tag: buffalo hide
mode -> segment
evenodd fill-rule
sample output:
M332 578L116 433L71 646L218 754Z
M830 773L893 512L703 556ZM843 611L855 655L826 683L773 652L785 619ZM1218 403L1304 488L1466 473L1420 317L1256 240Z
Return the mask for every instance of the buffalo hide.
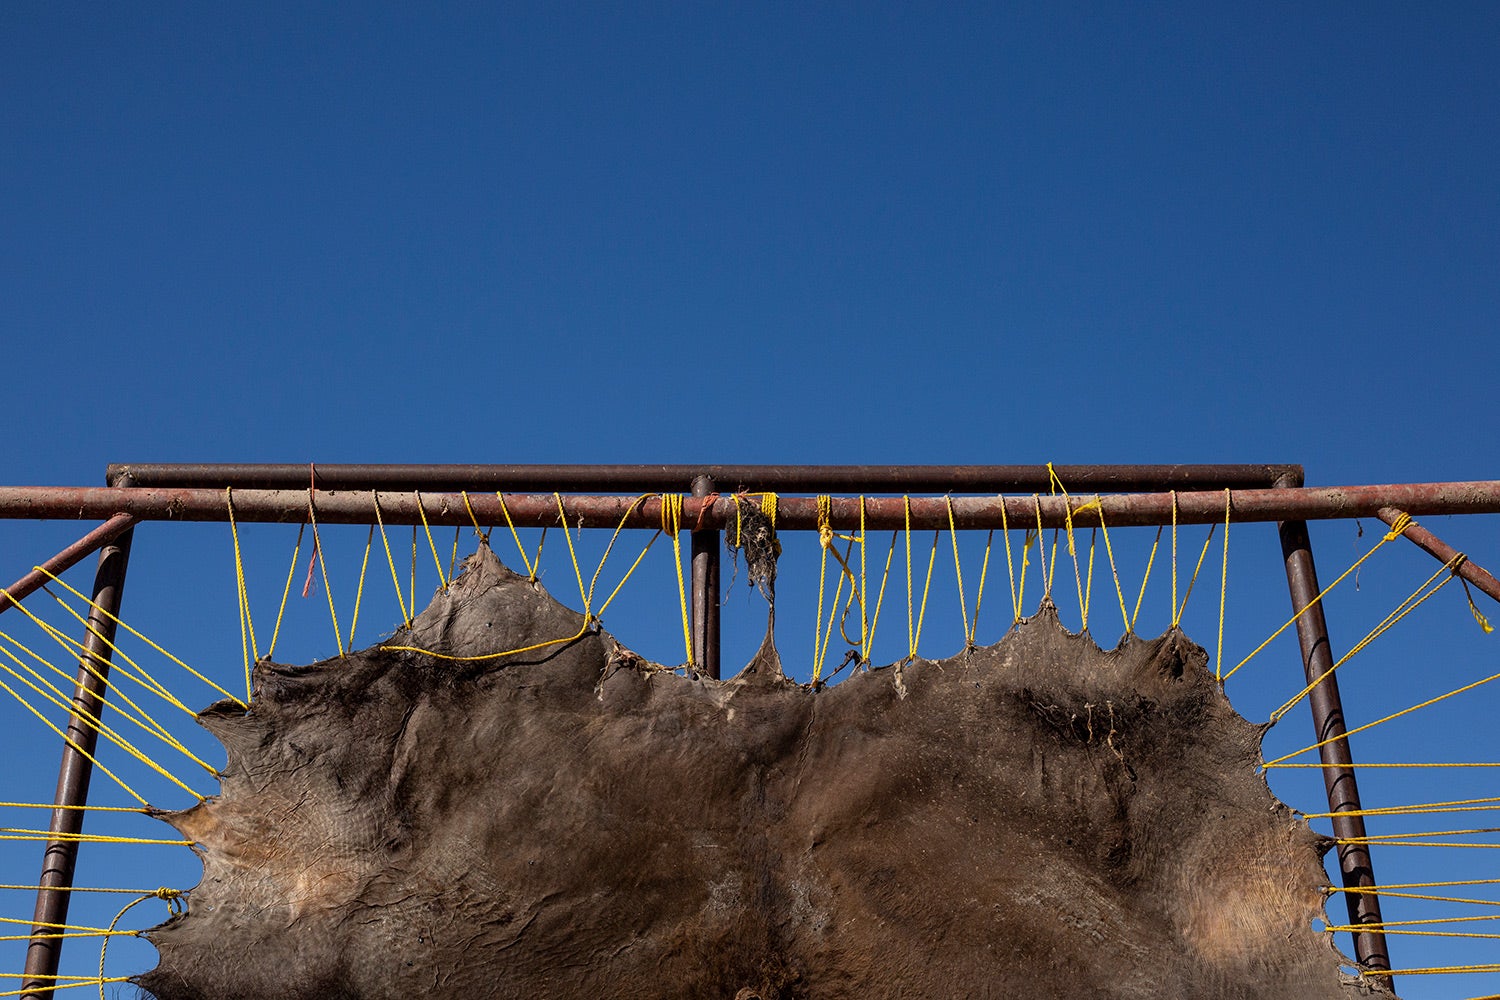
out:
M821 690L787 680L770 639L734 680L702 680L643 661L602 632L505 658L461 661L378 647L305 667L260 663L250 711L222 702L200 717L228 750L221 795L164 819L198 844L204 871L186 912L151 932L161 963L138 982L161 1000L405 1000L409 998L1064 998L1340 998L1370 988L1342 977L1329 939L1311 926L1322 911L1320 840L1268 791L1257 771L1260 731L1234 713L1206 669L1204 652L1176 631L1102 652L1087 635L1068 634L1047 605L993 646L862 672ZM389 644L472 657L579 633L583 620L481 548L462 576Z

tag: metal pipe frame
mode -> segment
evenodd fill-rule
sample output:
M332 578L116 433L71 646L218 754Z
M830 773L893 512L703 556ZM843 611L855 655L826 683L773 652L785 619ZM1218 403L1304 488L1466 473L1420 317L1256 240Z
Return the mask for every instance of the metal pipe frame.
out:
M1500 513L1500 480L1310 488L1226 489L1101 495L1030 495L833 497L829 524L840 529L858 528L862 506L867 528L890 530L905 525L929 530L954 524L960 529L994 529L1002 526L1089 527L1101 518L1111 527L1217 523L1225 520L1227 504L1234 523L1374 517L1389 506L1417 515ZM470 509L483 524L505 523L506 515L518 527L556 526L559 522L558 498L553 493L505 493L504 504L492 493L450 493L234 489L234 516L241 522L302 523L313 503L320 523L373 523L376 496L386 524L469 525ZM29 519L104 518L126 512L141 520L228 521L227 489L148 487L0 487L0 517ZM560 504L570 523L599 527L659 528L662 520L660 496L562 495ZM685 498L682 516L698 530L722 528L734 519L737 500L733 494ZM820 521L815 497L782 496L778 500L778 530L817 530Z
M1293 610L1311 606L1297 624L1308 681L1324 674L1333 661L1312 558L1306 520L1378 516L1389 523L1403 511L1410 514L1500 513L1500 481L1302 488L1302 467L1295 465L853 466L661 465L427 465L111 464L105 488L0 487L0 518L110 518L47 565L56 573L104 543L95 591L98 604L117 613L132 525L137 520L226 521L229 517L227 488L233 488L235 518L244 522L302 522L313 504L324 523L371 523L376 501L387 524L468 525L471 511L484 524L509 520L520 528L557 525L559 490L567 520L596 527L659 528L663 501L655 496L638 503L634 495L692 490L682 512L692 529L693 652L705 674L718 677L719 531L735 516L737 499L725 490L863 494L833 498L828 521L834 528L856 528L863 508L866 528L962 528L1091 526L1095 517L1114 527L1216 523L1229 514L1235 522L1278 521ZM1361 807L1346 739L1322 747L1330 811L1355 812ZM1313 718L1320 741L1346 732L1335 678L1330 675L1312 693ZM57 804L85 804L90 764L67 745L59 780ZM782 496L778 502L777 528L815 531L820 525L815 497ZM1374 886L1367 847L1345 844L1338 857L1346 886ZM70 885L76 844L49 844L42 886ZM1383 933L1368 931L1354 934L1358 961L1369 969L1389 969ZM26 974L55 972L61 941L33 941ZM1352 924L1380 922L1379 899L1373 892L1348 893ZM42 891L36 919L63 922L67 893ZM1500 584L1479 567L1464 561L1459 574L1500 601ZM1407 536L1445 562L1454 551L1414 525ZM1362 816L1334 816L1338 838L1364 837ZM69 736L92 751L94 729L75 714ZM53 830L81 823L82 811L54 809ZM81 670L77 699L86 706L100 694ZM90 654L103 672L110 652L90 636ZM32 573L11 589L18 598L37 584ZM101 634L112 637L113 621L95 622ZM1058 482L1073 493L1053 495ZM906 496L915 493L987 495ZM502 502L491 490L508 490Z
M67 729L49 827L50 838L45 847L30 941L25 960L22 989L25 1000L43 1000L53 996L63 940L56 936L55 925L66 924L79 844L76 837L82 830L86 811L74 807L86 805L99 729L91 720L99 718L104 704L105 684L122 596L133 530L129 527L101 549L92 596L94 607L90 613Z
M1461 553L1413 520L1403 531L1403 536L1423 550L1445 564L1457 558ZM1453 573L1473 585L1483 593L1500 602L1500 580L1465 557L1454 568ZM1388 506L1378 511L1377 516L1389 526L1394 526L1405 512Z
M46 584L52 576L59 575L78 563L107 543L112 542L136 523L136 518L128 514L117 514L42 564L39 568L27 573L0 594L0 614L9 609Z
M1337 844L1337 855L1343 886L1363 891L1344 893L1351 926L1383 923L1369 849L1353 760L1346 736L1347 731L1322 602L1315 599L1320 592L1306 522L1291 520L1280 525L1280 535L1293 612L1297 615L1297 631L1307 684L1314 685L1308 697L1317 741L1328 741L1318 748L1335 839L1359 842ZM1384 931L1377 929L1353 933L1356 959L1363 968L1390 970Z
M109 465L108 482L126 474L139 487L269 489L363 490L445 492L481 489L515 492L604 492L649 493L686 491L697 478L705 476L726 492L739 490L817 493L946 493L1051 492L1054 474L1068 489L1085 493L1268 487L1287 475L1301 476L1301 466L1240 464L1124 465L813 466L809 465L387 465L304 464L121 464Z

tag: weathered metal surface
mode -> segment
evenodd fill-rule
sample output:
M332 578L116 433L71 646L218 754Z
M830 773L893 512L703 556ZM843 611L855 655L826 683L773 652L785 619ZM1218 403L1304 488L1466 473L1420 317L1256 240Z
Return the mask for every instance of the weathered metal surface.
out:
M1216 523L1225 519L1225 490L1105 495L1095 505L1091 495L1039 496L868 497L863 501L867 528L890 530L905 525L908 506L912 528L947 528L951 509L953 521L960 529L993 529L1002 526L1001 508L1010 527L1061 527L1071 519L1075 527L1090 527L1101 515L1109 526ZM1234 523L1372 517L1391 506L1417 515L1500 513L1500 481L1468 482L1235 490L1228 497ZM223 521L228 517L225 490L177 488L4 487L0 489L0 518L103 518L127 512L143 520ZM662 523L659 497L564 495L560 500L571 524L582 518L586 526L656 528ZM234 490L235 518L247 522L300 522L308 516L309 490ZM374 521L374 492L317 490L312 496L320 523L369 523ZM506 493L504 503L516 526L556 526L559 502L553 494ZM726 493L716 498L686 498L683 509L684 524L720 529L734 518L736 498ZM427 524L468 525L471 515L458 493L421 493L420 502ZM818 525L818 504L815 497L780 496L776 524L779 530L815 530ZM420 524L418 493L379 492L381 513L386 523ZM829 517L834 527L846 531L859 526L861 499L847 496L832 498ZM500 504L493 493L469 493L468 505L484 524L505 523Z
M0 595L0 613L14 606L12 601L21 601L47 583L50 578L48 574L59 575L122 534L138 522L131 514L117 514L73 543L40 565L46 572L34 569L21 577Z
M1352 757L1345 734L1346 728L1336 674L1331 672L1334 661L1321 601L1314 601L1320 591L1305 521L1286 521L1279 527L1293 612L1298 614L1297 629L1307 684L1318 682L1308 695L1317 741L1332 740L1319 748L1335 838L1359 841L1336 845L1343 886L1368 890L1376 885L1368 847L1363 843L1366 833ZM1390 969L1385 935L1379 930L1353 934L1357 960L1366 968ZM1351 925L1382 923L1379 896L1372 891L1345 893Z
M1404 529L1403 536L1445 564L1461 553L1440 539L1422 525L1412 522ZM1465 556L1453 572L1495 600L1500 601L1500 580ZM1404 512L1391 506L1377 511L1377 516L1388 525L1394 526Z
M729 465L593 465L559 464L493 465L207 464L111 464L109 475L129 474L138 487L297 489L307 487L311 476L320 490L444 491L475 490L654 493L687 490L697 477L706 476L725 492L735 490L841 493L1049 492L1054 473L1068 489L1089 492L1124 492L1163 489L1181 490L1266 487L1291 473L1300 477L1301 466L1257 464L1113 465L1029 465L897 466Z
M692 620L691 636L695 662L706 675L713 679L720 679L720 538L718 529L707 528L691 532ZM709 476L699 476L693 482L693 495L701 499L714 493L714 482Z
M80 664L60 767L49 832L64 836L46 843L35 910L33 936L25 959L23 987L25 1000L44 1000L52 996L63 941L57 937L54 925L66 923L71 893L63 890L72 885L79 843L75 838L82 830L85 812L75 807L87 802L98 730L90 719L97 719L102 707L116 625L114 618L119 613L133 530L128 528L101 550L92 597L96 607L88 616L88 634L84 637L85 654Z

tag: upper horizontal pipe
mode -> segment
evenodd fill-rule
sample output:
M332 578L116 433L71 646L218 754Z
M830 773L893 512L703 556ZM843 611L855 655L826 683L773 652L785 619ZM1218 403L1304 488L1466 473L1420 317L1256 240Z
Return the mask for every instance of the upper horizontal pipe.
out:
M452 491L486 489L513 492L690 492L695 478L706 475L722 490L828 493L964 493L1049 492L1053 473L1070 490L1090 493L1270 487L1290 473L1300 486L1302 470L1298 465L1057 465L1050 470L1046 465L877 466L871 465L420 465L282 464L118 464L108 466L107 482L117 485L126 474L135 486L181 488L304 489L311 485L327 490Z
M559 503L574 526L651 528L662 525L662 501L659 495L645 497L506 493L503 507L493 492L468 494L444 493L245 489L232 492L235 518L245 522L299 522L308 517L310 497L320 522L371 524L376 518L375 496L384 523L463 525L473 516L483 525L503 524L508 517L517 526L536 527L559 524ZM830 525L849 531L863 523L870 529L947 528L980 529L1035 527L1093 526L1101 515L1108 526L1212 523L1226 519L1226 490L1107 494L1092 508L1090 496L1038 495L927 497L835 497L829 502ZM1229 491L1230 518L1237 522L1374 517L1385 506L1420 515L1500 512L1500 481L1472 482L1236 490ZM124 512L143 520L227 521L226 490L134 487L4 487L0 489L0 518L105 518ZM737 516L734 496L683 499L682 530L723 527ZM777 502L777 527L792 530L814 529L820 524L817 499L782 495Z

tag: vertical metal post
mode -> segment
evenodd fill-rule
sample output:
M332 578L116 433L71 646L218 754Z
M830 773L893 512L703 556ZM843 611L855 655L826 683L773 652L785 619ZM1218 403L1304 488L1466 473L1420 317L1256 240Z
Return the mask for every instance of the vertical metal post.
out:
M1364 840L1366 833L1363 815L1339 815L1347 811L1358 812L1361 808L1354 767L1347 740L1338 738L1347 733L1336 674L1324 675L1332 668L1333 660L1322 603L1312 603L1320 591L1305 521L1281 522L1280 536L1293 611L1302 615L1296 622L1307 684L1323 678L1309 695L1317 741L1334 740L1319 747L1323 774L1335 838ZM1368 847L1365 843L1337 844L1337 855L1344 887L1367 889L1376 885ZM1385 934L1379 929L1353 933L1357 961L1365 968L1390 969ZM1382 923L1379 898L1373 891L1344 893L1351 925Z
M703 671L713 679L720 679L720 537L716 528L691 532L692 570L692 643L695 660ZM693 497L706 497L714 491L713 478L700 474L693 479L692 491Z
M79 843L68 836L82 832L84 809L62 807L86 805L98 732L88 717L99 718L104 702L104 678L109 670L116 622L108 615L118 615L133 532L131 528L101 549L92 596L96 606L88 616L89 630L83 641L86 651L80 662L67 732L69 742L64 744L49 831L63 836L47 841L34 914L32 938L26 955L23 984L24 1000L45 1000L53 995L60 959L62 938L39 936L58 933L51 925L66 923L73 880Z

